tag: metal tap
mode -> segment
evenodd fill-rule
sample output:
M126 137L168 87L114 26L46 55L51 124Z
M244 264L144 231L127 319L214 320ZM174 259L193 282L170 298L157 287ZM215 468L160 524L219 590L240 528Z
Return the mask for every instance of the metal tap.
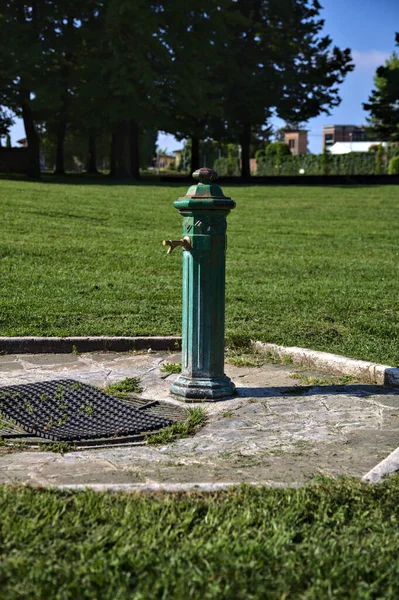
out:
M167 253L167 254L171 254L175 248L180 246L184 248L186 250L191 250L192 246L191 245L191 240L189 236L184 236L182 239L178 240L163 240L162 245L165 246L169 246Z

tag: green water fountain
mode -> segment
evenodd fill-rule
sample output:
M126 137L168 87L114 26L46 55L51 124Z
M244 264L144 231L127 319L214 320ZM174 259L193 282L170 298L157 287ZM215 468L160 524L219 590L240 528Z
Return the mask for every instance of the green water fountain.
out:
M187 402L204 401L214 401L235 395L235 385L224 373L225 292L225 264L227 241L226 232L227 226L226 217L235 206L235 201L224 195L222 189L213 182L217 179L217 172L205 167L194 172L193 176L198 182L191 186L184 197L178 199L173 203L183 218L183 237L179 240L164 240L162 245L169 246L168 255L177 247L183 247L183 307L182 330L182 371L171 387L171 393L182 398Z

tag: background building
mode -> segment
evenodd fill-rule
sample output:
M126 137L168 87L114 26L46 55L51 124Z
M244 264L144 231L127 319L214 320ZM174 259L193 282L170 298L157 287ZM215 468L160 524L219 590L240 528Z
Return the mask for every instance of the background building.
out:
M359 142L365 140L366 134L364 128L353 125L331 125L329 126L324 126L323 131L323 144L322 148L326 147L328 151L337 142Z
M380 144L386 149L388 145L386 142L380 142L376 141L366 142L337 142L332 146L330 148L330 154L347 154L353 152L368 152L372 146L379 146Z
M308 150L308 132L305 130L293 130L285 133L284 138L285 143L287 143L293 155L307 154Z

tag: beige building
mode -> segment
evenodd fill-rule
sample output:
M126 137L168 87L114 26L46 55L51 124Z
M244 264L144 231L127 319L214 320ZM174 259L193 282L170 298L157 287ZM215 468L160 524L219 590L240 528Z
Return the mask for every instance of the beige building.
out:
M157 169L161 170L168 170L170 167L171 163L175 163L175 156L168 155L163 153L159 153L158 155L157 153Z
M353 125L331 125L329 126L324 126L323 131L323 143L322 148L326 147L329 151L333 145L338 142L362 142L365 138L365 130L361 127Z
M284 140L288 145L293 155L307 154L308 150L308 138L306 130L298 130L294 131L289 131L285 133Z
M184 149L174 150L173 153L175 158L176 168L178 169L180 166L182 162L182 158L183 150Z

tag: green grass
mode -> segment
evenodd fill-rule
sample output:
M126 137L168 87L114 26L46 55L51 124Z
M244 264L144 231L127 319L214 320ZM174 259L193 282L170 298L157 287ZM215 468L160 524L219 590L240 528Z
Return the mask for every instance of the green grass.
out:
M183 421L176 422L169 426L164 428L157 433L148 436L147 441L147 445L161 445L172 442L178 439L186 438L195 435L196 432L206 424L207 418L206 410L201 407L189 407L187 410L187 418Z
M109 385L103 390L107 393L116 397L126 397L133 393L137 394L142 392L143 390L140 384L140 378L128 378Z
M314 386L337 385L345 385L351 383L355 383L356 380L351 376L344 376L340 377L336 376L332 376L320 378L321 377L310 376L303 373L294 373L288 376L291 378L299 380L301 384L308 386Z
M226 332L228 341L239 346L253 338L285 345L294 345L335 352L353 357L399 365L399 229L396 225L398 208L398 188L394 186L354 187L261 187L237 186L223 189L237 201L237 207L228 218ZM71 178L68 183L40 183L0 180L0 198L2 217L0 224L0 335L179 335L181 328L181 251L168 256L161 244L163 239L181 237L181 219L172 202L185 192L187 185L89 185Z
M161 372L171 374L177 374L181 373L182 367L181 363L170 363L166 362L168 363L164 363L160 369Z
M25 598L116 600L198 599L339 600L393 600L399 597L399 487L397 478L382 486L368 486L347 480L332 482L322 481L297 489L260 489L245 487L213 494L140 495L111 493L99 494L89 491L76 493L42 489L0 487L0 565L1 597L10 600Z

